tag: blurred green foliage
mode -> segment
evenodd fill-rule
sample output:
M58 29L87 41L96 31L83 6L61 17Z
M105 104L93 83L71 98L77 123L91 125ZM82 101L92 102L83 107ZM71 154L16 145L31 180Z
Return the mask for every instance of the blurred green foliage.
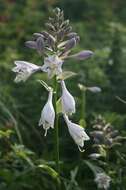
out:
M11 70L13 66L14 60L25 60L39 65L43 64L42 58L37 56L33 50L28 49L24 46L24 42L30 39L33 33L42 31L44 28L44 24L54 7L58 6L64 10L66 18L71 20L72 25L75 31L80 35L81 39L79 45L74 51L84 49L89 49L95 52L94 57L86 61L66 61L63 66L65 70L70 70L79 74L73 78L67 80L67 85L76 99L78 111L75 116L75 120L80 121L81 119L82 101L85 106L85 111L84 116L86 120L87 131L91 130L91 123L95 116L99 114L103 115L107 122L112 123L116 129L118 129L122 135L126 135L125 125L126 121L126 105L119 101L116 96L126 99L126 82L125 78L126 74L125 64L126 56L126 27L125 23L126 15L125 9L126 5L126 1L122 0L95 0L41 0L1 0L0 3L0 149L0 190L16 190L51 189L56 189L57 183L63 183L62 188L68 190L92 190L97 189L93 181L93 176L87 165L83 164L88 155L92 150L90 143L85 145L86 152L81 156L69 135L61 118L59 123L60 129L60 146L61 168L63 179L59 182L58 176L53 169L55 164L51 162L54 158L53 151L53 132L50 130L46 140L43 136L43 130L37 126L41 110L46 100L47 93L37 81L37 79L48 80L44 74L37 74L25 83L16 84L13 82L14 74ZM126 161L120 153L121 151L126 158L126 143L124 142L123 147L119 148L117 153L119 157L113 162L113 156L116 153L110 152L109 168L105 170L113 177L111 189L126 190L126 181L123 168ZM102 93L94 94L86 91L85 102L83 102L80 90L77 85L79 83L88 86L98 86L102 89Z

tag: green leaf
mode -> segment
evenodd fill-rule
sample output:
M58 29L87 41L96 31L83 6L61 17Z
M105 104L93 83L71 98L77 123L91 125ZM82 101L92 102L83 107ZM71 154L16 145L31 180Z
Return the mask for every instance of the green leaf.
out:
M59 98L56 103L57 114L60 113L62 113L62 109L61 98Z
M60 185L60 180L59 175L54 169L49 166L44 164L39 164L41 165L37 165L39 166L37 167L42 169L50 175L53 179L57 180L57 181Z
M78 74L70 71L65 71L63 72L58 76L57 77L58 80L67 80L65 79L70 78Z

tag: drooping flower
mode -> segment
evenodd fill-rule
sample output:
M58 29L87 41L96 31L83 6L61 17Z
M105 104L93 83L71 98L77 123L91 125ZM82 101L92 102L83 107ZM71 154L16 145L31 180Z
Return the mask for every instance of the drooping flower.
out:
M17 75L14 81L17 83L21 81L25 82L32 74L38 71L41 71L41 67L31 63L24 61L16 61L14 62L16 66L11 70L16 73L17 73Z
M75 113L75 101L73 97L69 92L67 89L64 81L61 81L62 92L61 101L62 107L62 111L64 114L71 115L73 113Z
M63 61L56 55L51 55L53 56L49 56L44 59L44 66L43 64L42 69L43 71L48 73L48 77L51 78L55 75L61 74L62 72L62 67Z
M106 190L110 187L110 184L111 178L103 172L101 173L97 173L95 178L95 182L97 183L98 188L104 188Z
M86 133L84 129L84 128L79 125L72 122L71 122L66 114L64 114L64 118L67 124L69 132L71 136L75 142L78 146L79 150L82 151L81 148L85 147L84 146L84 141L86 141L90 139L88 135Z
M45 137L47 134L47 130L50 128L54 128L55 113L52 102L53 91L50 87L50 89L47 102L44 107L41 113L41 116L39 122L39 126L43 125L43 127L45 130Z

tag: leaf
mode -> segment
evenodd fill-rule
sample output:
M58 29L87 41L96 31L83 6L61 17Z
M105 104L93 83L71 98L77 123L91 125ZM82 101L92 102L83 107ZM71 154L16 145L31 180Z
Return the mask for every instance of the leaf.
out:
M62 80L67 80L65 79L70 78L78 74L75 73L70 71L65 71L63 72L58 76L57 75L57 79Z
M101 167L97 166L96 165L91 163L90 161L84 160L84 162L92 171L95 175L100 172L103 173L101 172L105 172L104 171Z
M62 113L62 109L61 98L59 98L56 103L57 114Z
M47 172L53 179L57 180L58 184L60 184L60 180L59 175L54 169L49 166L44 164L40 164L39 166L38 164L38 168L40 168Z

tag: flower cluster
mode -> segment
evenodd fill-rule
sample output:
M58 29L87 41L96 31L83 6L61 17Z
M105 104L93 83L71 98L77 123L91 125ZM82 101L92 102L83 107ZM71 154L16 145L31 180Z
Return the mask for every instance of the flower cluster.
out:
M111 178L109 176L102 172L98 173L97 173L95 178L95 182L96 182L99 189L103 189L107 190L110 186Z
M17 73L16 77L15 82L26 81L33 73L40 72L46 72L49 79L56 77L58 83L60 81L62 92L61 101L62 111L65 121L68 127L68 130L71 136L80 149L84 146L84 141L89 140L88 136L85 132L83 127L71 122L67 116L71 115L76 112L75 105L75 101L73 97L68 90L64 81L67 77L65 78L63 74L64 73L62 67L65 60L69 58L79 60L84 60L92 56L93 52L88 50L84 51L84 50L80 52L75 54L71 54L71 50L76 46L80 39L77 33L73 32L68 20L64 20L64 16L63 12L58 7L54 11L54 17L50 17L46 25L47 30L42 32L33 34L33 40L25 42L25 44L28 48L35 49L39 55L44 58L44 65L40 66L24 61L15 61L16 67L13 68L13 71ZM44 86L45 86L49 93L47 102L42 110L41 115L39 122L39 126L42 125L45 130L45 136L49 128L54 128L55 115L55 111L53 107L52 101L53 95L53 88L48 86L44 82Z
M93 127L94 129L91 133L90 131L90 136L92 136L94 141L93 146L93 147L97 148L98 152L99 153L94 153L90 155L90 158L95 159L99 158L100 157L106 157L107 151L109 149L113 148L114 146L118 146L122 144L122 140L123 142L125 139L125 137L121 136L118 130L114 128L111 124L111 123L106 122L106 121L100 114L99 117L98 115L93 123Z

